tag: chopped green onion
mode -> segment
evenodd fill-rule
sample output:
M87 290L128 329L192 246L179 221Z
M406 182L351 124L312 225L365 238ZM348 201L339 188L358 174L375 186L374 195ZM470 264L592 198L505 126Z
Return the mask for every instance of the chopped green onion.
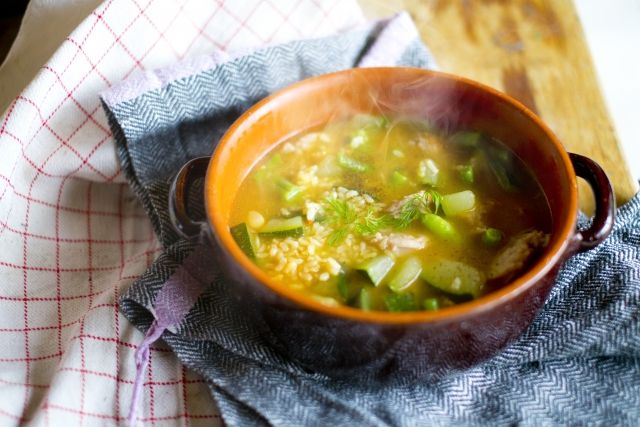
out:
M462 165L457 167L460 176L463 181L469 184L473 184L474 182L474 173L473 166L471 165Z
M397 187L405 186L409 183L409 179L407 176L396 170L392 173L391 178L391 184Z
M276 184L281 191L282 198L286 201L291 201L302 192L302 188L295 185L286 179L282 178L278 180L277 179Z
M346 276L344 273L340 273L337 278L337 282L336 284L339 295L341 296L343 300L347 300L348 298L348 288L347 283Z
M487 228L484 232L482 236L482 241L485 245L490 246L495 246L501 242L503 238L503 234L500 230L493 228Z
M434 311L439 309L439 302L437 298L426 298L423 302L423 306L425 310L430 311Z
M370 290L366 288L362 288L358 296L358 301L357 303L358 307L364 311L370 311L372 308L371 294Z
M453 216L472 210L475 206L475 196L473 192L469 190L465 190L460 192L444 195L441 202L444 213L448 216Z
M455 241L454 242L458 241L460 237L457 231L451 223L443 218L437 215L429 213L421 215L421 221L426 228L434 234L439 237L445 240Z
M418 309L416 301L414 295L410 293L405 293L401 294L390 294L384 297L384 302L388 310L392 312L398 312L415 311Z
M344 153L339 153L337 159L338 165L347 170L354 172L362 173L368 171L371 167L367 164L358 160L348 156Z

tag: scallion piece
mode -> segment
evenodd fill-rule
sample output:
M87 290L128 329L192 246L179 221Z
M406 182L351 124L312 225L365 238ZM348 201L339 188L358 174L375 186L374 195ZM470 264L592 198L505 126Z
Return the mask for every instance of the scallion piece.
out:
M346 276L344 273L340 273L337 277L337 282L336 284L338 292L344 302L348 299L348 288L347 283Z
M281 191L282 198L286 201L291 201L302 192L302 188L295 185L286 179L282 178L278 180L277 179L276 184Z
M434 311L439 309L439 302L437 298L426 298L423 302L423 308L428 311Z
M482 242L486 245L491 247L495 246L501 242L503 238L503 234L500 230L493 228L487 228L484 232L482 236Z
M401 294L390 294L384 297L384 301L385 305L390 312L398 312L415 311L418 309L416 301L414 295L410 293L405 293Z
M463 181L469 184L473 184L474 182L474 173L473 166L471 165L462 165L457 167L460 176Z
M429 213L421 215L421 221L424 226L430 231L437 236L445 240L458 241L460 237L457 231L451 223L443 218L437 215Z
M359 294L358 295L358 299L357 303L358 307L364 311L370 311L372 308L371 294L370 290L366 288L362 288Z
M409 179L407 176L396 170L391 175L391 183L393 186L400 187L407 185L409 183Z
M350 157L344 153L339 153L337 159L338 165L347 170L354 172L362 173L368 171L371 167L367 164L351 157Z

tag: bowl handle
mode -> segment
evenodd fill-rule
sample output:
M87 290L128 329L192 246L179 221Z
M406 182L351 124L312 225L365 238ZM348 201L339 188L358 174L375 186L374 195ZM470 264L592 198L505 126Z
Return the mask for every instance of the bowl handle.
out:
M200 157L191 160L186 163L175 176L172 181L169 193L169 199L168 208L171 222L174 228L182 237L189 238L197 237L206 225L206 221L199 221L195 220L189 216L186 205L189 188L193 185L195 180L199 178L204 178L211 157Z
M569 155L577 176L585 179L592 189L595 199L596 209L592 224L587 230L577 230L576 237L579 251L591 249L606 239L612 230L615 217L615 202L613 190L610 182L604 170L594 161L587 157L573 153L569 153Z

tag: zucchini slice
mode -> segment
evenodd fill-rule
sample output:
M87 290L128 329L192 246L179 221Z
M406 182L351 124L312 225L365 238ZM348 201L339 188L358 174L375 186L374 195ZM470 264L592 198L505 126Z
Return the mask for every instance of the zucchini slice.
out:
M392 268L396 262L389 256L385 255L381 255L365 261L362 265L357 268L360 271L364 272L371 281L373 285L377 287L382 281Z
M264 237L300 237L304 234L303 221L302 216L296 216L289 218L273 218L266 222L259 232L259 236Z
M410 286L419 278L422 271L422 262L416 257L413 256L408 258L403 262L390 280L388 286L394 292L398 293L404 291Z
M246 223L241 223L229 228L232 236L242 251L251 259L255 259L256 255L256 248L254 247L254 243L253 238Z

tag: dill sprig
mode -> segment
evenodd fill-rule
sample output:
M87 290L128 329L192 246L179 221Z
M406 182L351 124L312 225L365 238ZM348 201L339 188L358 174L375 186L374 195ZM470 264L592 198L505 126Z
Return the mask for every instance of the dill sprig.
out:
M326 222L334 228L326 241L333 247L343 241L348 233L351 225L356 220L356 211L350 203L344 200L331 197L327 197L325 201L326 206L325 210L326 214Z
M378 216L376 211L373 207L369 207L364 217L359 220L355 225L355 230L358 234L363 235L371 235L376 233L382 229L392 224L392 217L386 214Z
M327 240L330 245L334 246L343 241L350 231L364 236L374 234L393 223L393 218L389 215L379 215L379 210L371 206L367 208L366 212L362 217L358 218L358 211L349 201L330 197L325 200L325 204L326 222L334 228Z
M437 214L441 208L442 196L440 193L435 190L425 190L406 197L404 202L399 209L393 216L393 224L396 228L403 229L407 227L422 214L427 213Z

